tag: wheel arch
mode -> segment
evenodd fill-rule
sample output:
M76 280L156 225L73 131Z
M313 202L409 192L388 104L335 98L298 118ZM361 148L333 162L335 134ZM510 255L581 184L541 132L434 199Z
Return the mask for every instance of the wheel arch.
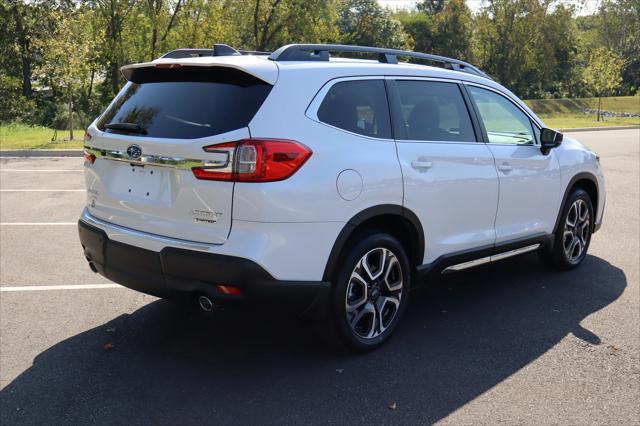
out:
M339 265L339 260L344 252L348 249L353 238L370 230L377 229L389 233L399 239L406 249L412 268L422 263L425 247L424 232L420 221L415 213L405 207L398 205L387 204L370 207L353 216L344 226L335 241L326 264L323 276L323 281L330 281Z
M589 194L594 210L594 215L597 216L599 197L599 188L597 178L591 172L582 172L573 176L566 187L562 200L553 231L555 233L559 226L563 210L564 210L567 200L573 191L578 188L584 189ZM592 229L595 225L595 219L592 223Z

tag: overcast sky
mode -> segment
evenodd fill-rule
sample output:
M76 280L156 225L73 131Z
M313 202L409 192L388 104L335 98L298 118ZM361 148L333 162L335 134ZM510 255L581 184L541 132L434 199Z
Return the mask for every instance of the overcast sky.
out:
M563 0L564 3L576 5L578 14L583 15L591 14L595 12L601 0ZM400 8L412 8L419 0L377 0L381 5L389 7L393 9ZM482 5L483 0L465 0L470 9L474 12L478 11Z

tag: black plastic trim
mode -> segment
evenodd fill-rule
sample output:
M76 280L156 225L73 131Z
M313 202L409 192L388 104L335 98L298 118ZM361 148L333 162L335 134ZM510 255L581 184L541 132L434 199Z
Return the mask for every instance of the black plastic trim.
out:
M302 312L314 305L321 305L317 299L325 297L330 286L328 282L316 281L291 281L277 280L259 265L251 260L233 256L209 253L170 247L166 247L157 252L111 240L103 230L79 220L78 225L80 240L87 258L99 273L112 281L134 290L160 297L172 297L205 294L217 302L246 301L267 302ZM232 296L221 293L217 288L217 284L230 285L242 290L243 296Z
M542 247L546 247L552 244L553 236L545 233L540 233L535 235L472 249L443 255L439 257L431 263L418 266L416 269L416 285L424 284L429 278L442 273L447 267L493 255L540 243Z
M392 127L393 133L393 138L397 141L402 140L406 140L407 136L407 131L402 114L400 105L401 103L396 79L385 79L387 90L387 96Z
M366 209L357 214L347 222L339 234L334 244L326 264L323 276L323 282L330 282L337 267L338 267L340 255L350 237L360 224L377 216L390 215L401 217L408 220L413 226L417 232L418 250L414 253L408 253L409 257L418 261L418 263L422 261L425 247L424 232L420 221L416 215L410 210L400 205L389 204L374 206Z
M563 210L566 202L570 195L574 185L581 180L589 180L595 185L596 189L596 198L595 202L593 206L595 216L597 217L598 211L598 202L600 195L600 190L597 179L594 175L588 172L581 172L572 177L567 186L564 193L563 197L554 227L554 233L556 232L560 223ZM592 232L594 233L599 229L599 225L596 229L595 221L594 217L594 225L592 228Z
M461 92L473 125L474 131L476 135L476 141L485 143L488 142L486 131L475 106L467 89L466 85L459 83L458 84Z

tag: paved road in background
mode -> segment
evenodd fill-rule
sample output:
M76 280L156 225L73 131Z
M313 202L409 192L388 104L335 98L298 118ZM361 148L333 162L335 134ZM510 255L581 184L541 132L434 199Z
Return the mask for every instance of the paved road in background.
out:
M224 309L204 318L196 311L112 285L88 269L78 242L75 223L83 205L81 158L0 159L0 387L0 424L125 424L378 423L636 424L640 423L640 219L640 131L636 130L569 133L599 153L606 173L608 195L603 227L593 238L589 256L578 271L559 273L544 267L533 254L451 276L416 294L396 335L385 347L368 355L353 355L322 343L308 324L285 317Z

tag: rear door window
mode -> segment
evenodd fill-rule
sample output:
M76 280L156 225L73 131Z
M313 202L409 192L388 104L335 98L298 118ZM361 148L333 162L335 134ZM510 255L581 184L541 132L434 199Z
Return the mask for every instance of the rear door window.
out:
M459 87L456 83L410 80L397 80L396 84L400 103L400 110L395 119L402 121L396 126L400 129L404 128L406 132L399 131L397 137L401 140L463 142L477 141L468 110Z
M320 121L338 128L362 135L379 138L391 139L391 127L385 85L383 80L353 80L336 83L331 87L319 108L317 114Z
M218 67L200 67L158 68L148 67L138 69L133 72L129 82L99 120L97 126L102 131L160 138L195 139L220 134L247 126L266 98L272 86L244 72L234 69Z

